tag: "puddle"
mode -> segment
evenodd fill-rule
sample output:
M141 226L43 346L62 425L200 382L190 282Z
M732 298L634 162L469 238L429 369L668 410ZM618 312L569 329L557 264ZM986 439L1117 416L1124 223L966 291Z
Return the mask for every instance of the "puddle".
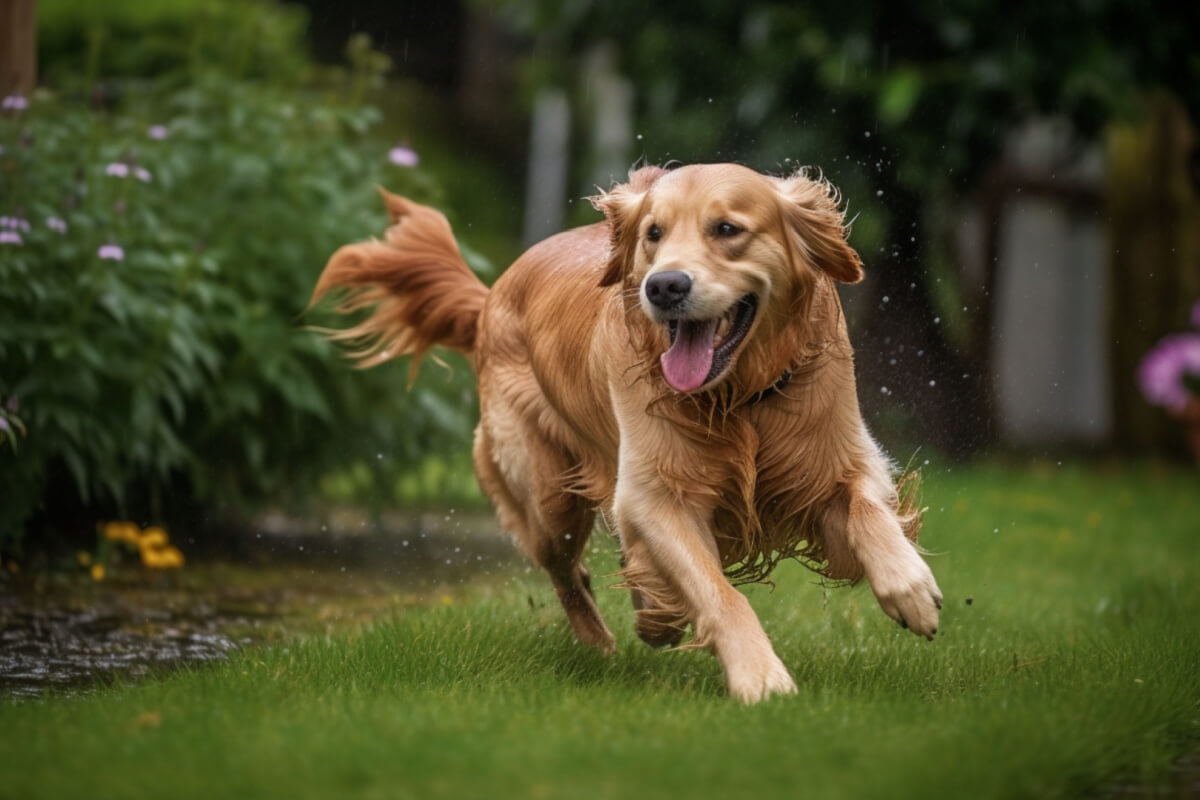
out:
M93 581L81 570L0 577L0 694L31 699L47 693L86 693L120 680L136 679L163 668L221 660L239 648L343 627L420 605L439 602L469 583L505 576L519 557L489 518L451 519L427 515L415 517L385 533L347 530L301 533L275 523L240 538L235 563L194 558L180 571L149 571L132 562L114 566L104 581Z

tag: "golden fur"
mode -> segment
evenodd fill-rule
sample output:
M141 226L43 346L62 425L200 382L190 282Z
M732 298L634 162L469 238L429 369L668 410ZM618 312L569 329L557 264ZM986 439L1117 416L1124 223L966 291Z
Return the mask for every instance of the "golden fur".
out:
M920 514L897 494L888 462L863 425L855 391L853 358L834 281L855 282L863 276L859 256L849 247L838 196L829 184L804 173L773 179L736 164L637 169L626 182L592 199L605 221L561 233L529 249L488 291L463 263L445 218L435 210L383 193L392 219L384 241L345 246L332 257L317 285L313 302L334 287L351 290L339 307L347 312L374 306L374 315L335 337L360 343L356 356L366 366L442 344L472 355L482 408L473 451L478 481L496 506L501 525L549 575L578 638L605 651L615 644L596 607L581 556L598 508L621 539L624 585L632 590L639 635L651 644L677 644L690 623L695 645L712 648L724 667L731 694L747 703L796 689L735 581L764 580L781 557L797 557L829 578L853 582L866 577L886 613L921 636L934 636L942 595L914 547ZM732 320L742 299L756 302L752 322L737 335L724 328L734 353L726 362L713 361L702 385L679 392L664 371L673 343L667 324L691 331L722 317ZM650 299L647 280L667 272L688 274L691 288L679 307L663 310ZM710 341L709 354L724 340L718 332Z

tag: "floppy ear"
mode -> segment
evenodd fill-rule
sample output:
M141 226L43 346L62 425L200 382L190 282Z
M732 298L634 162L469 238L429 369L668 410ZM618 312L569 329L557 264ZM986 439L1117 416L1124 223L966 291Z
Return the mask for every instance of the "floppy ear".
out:
M839 282L852 283L860 281L864 276L861 258L847 242L848 231L838 191L822 177L811 178L802 170L789 177L774 179L780 196L784 228L795 251L803 255L818 268Z
M630 172L628 182L614 186L611 190L590 198L593 206L605 214L610 226L611 242L609 258L599 284L604 287L619 283L623 278L636 250L638 219L641 215L643 203L649 187L668 171L660 167L647 166Z

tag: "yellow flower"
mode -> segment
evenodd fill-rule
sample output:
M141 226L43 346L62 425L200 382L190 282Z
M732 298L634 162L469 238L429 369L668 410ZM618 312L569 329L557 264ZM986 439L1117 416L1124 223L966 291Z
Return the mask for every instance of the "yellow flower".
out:
M157 549L168 545L169 539L164 529L160 527L155 526L147 528L137 537L136 542L138 546L143 552L148 549Z
M144 547L140 550L143 565L154 569L179 568L184 565L184 557L179 549L169 544L158 548L150 548Z
M90 553L84 550L77 551L77 560L80 565L85 567L91 565L92 561L92 557Z
M109 522L104 525L103 530L103 534L105 538L113 541L124 541L136 544L138 542L139 530L137 525L131 522Z
M93 564L91 567L90 573L93 580L100 581L104 579L105 575L105 567L101 564Z

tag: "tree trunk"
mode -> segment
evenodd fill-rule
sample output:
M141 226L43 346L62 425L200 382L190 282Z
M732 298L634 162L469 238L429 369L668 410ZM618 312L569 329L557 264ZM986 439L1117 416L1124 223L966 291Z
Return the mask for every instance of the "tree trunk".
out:
M0 0L0 94L6 96L15 93L27 96L32 92L36 82L36 0Z

